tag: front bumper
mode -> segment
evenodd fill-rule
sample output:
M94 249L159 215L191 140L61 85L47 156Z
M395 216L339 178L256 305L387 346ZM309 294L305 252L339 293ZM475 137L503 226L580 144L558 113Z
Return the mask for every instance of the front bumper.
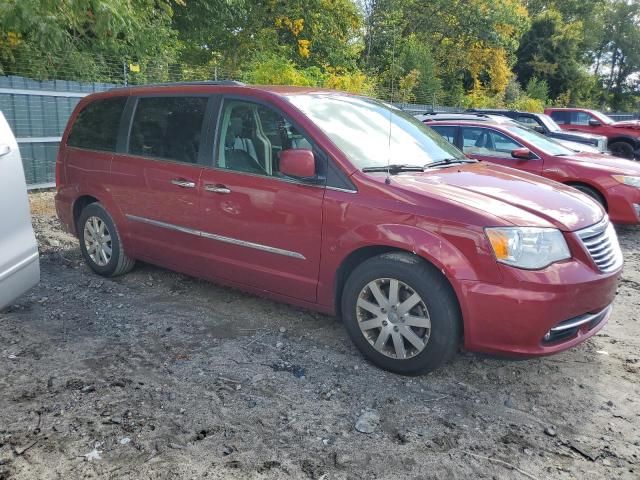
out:
M640 206L640 189L629 185L619 184L605 191L608 209L608 214L610 219L613 223L624 224L636 224L640 223L640 216L638 210L638 206Z
M607 274L599 273L590 263L575 259L555 264L541 271L526 271L500 265L504 280L503 284L498 285L474 281L463 281L460 285L460 294L464 323L465 348L476 351L514 356L536 356L553 354L575 346L593 335L605 325L610 314L610 306L615 298L620 270ZM601 314L599 321L583 323L569 335L550 341L548 335L551 329L582 316L591 314L596 315Z

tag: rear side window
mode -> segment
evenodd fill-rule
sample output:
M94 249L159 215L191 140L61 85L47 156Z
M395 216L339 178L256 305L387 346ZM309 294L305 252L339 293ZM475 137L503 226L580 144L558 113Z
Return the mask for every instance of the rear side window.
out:
M571 112L565 111L552 111L551 113L551 117L556 123L561 124L568 124L569 122L569 113Z
M194 164L198 162L202 127L208 100L207 97L143 97L138 99L132 125L129 142L129 154L164 159Z
M112 98L97 100L87 105L79 114L74 123L67 142L67 146L110 152L115 151L121 117L127 100L125 96L124 97Z

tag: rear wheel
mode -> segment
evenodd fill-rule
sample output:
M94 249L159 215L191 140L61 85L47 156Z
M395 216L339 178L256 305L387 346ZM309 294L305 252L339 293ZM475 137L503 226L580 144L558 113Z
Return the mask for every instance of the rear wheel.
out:
M124 251L118 230L110 214L100 203L91 203L83 209L78 220L78 232L81 251L86 263L98 274L109 277L119 276L129 272L135 266L135 260L129 258Z
M342 299L343 320L351 339L366 358L381 368L397 373L409 375L423 373L433 370L448 360L456 352L460 338L462 321L458 303L454 293L447 281L438 270L418 257L403 252L380 255L368 260L356 268L347 280Z
M630 159L634 159L634 150L632 145L628 143L623 141L618 141L620 142L615 142L609 145L609 149L613 155L624 158Z

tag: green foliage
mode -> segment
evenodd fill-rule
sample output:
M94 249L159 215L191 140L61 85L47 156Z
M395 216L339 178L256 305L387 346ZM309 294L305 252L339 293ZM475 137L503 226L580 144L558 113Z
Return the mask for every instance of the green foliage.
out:
M514 101L506 105L509 109L531 112L536 112L541 113L544 111L545 103L539 99L530 97L526 95L520 97Z
M535 77L532 77L527 84L526 89L526 95L531 98L538 100L544 105L548 102L549 94L549 89L548 84L546 80L539 80Z
M177 46L175 32L170 28L173 3L167 0L5 0L0 3L0 64L5 74L16 73L41 78L108 80L117 72L122 72L124 59L143 62L160 61L165 64L175 58Z
M640 2L632 0L350 0L0 0L0 74L16 74L42 79L52 78L120 82L126 77L133 83L221 78L237 78L253 83L317 86L370 94L389 100L457 106L511 107L540 110L544 104L584 105L598 108L635 109L640 102Z

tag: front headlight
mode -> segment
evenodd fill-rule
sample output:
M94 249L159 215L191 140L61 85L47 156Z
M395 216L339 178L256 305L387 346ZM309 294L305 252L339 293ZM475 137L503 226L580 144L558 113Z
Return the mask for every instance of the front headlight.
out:
M628 185L638 188L640 188L640 176L633 176L617 175L613 175L613 178L619 182Z
M559 230L551 228L521 227L494 227L496 228L485 228L486 234L493 249L496 258L499 262L516 267L526 269L542 269L555 262L571 258L570 252L563 235Z

